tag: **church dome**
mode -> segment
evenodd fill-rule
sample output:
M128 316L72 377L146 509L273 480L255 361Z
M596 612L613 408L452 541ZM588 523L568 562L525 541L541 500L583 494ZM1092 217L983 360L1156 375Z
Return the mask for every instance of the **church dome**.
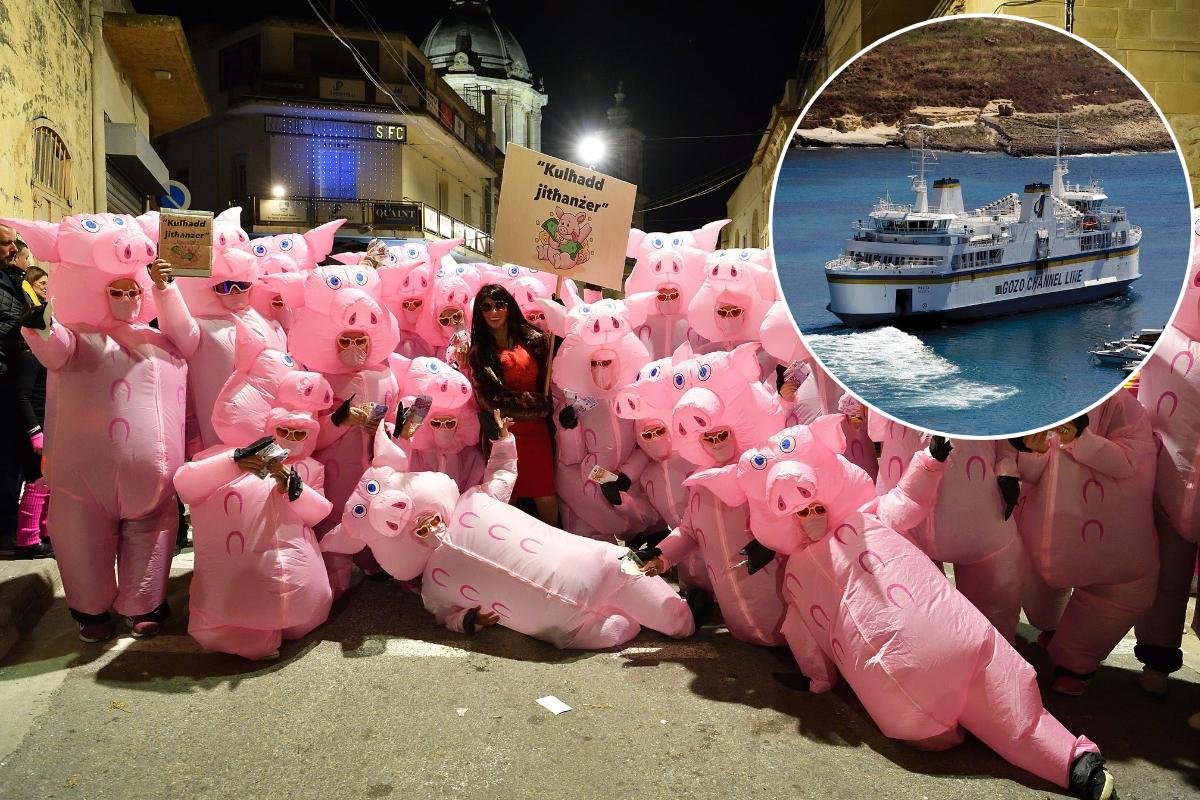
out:
M436 23L422 44L422 50L439 73L474 73L484 76L499 78L513 78L528 83L532 81L529 65L522 48L512 33L494 20L486 0L451 0L451 8L448 14Z

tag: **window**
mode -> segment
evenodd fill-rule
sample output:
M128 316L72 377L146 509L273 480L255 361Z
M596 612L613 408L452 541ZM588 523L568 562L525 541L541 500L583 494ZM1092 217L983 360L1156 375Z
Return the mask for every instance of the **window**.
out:
M334 76L360 76L362 71L350 50L333 37L296 33L294 37L294 68L296 73L305 74L318 74ZM375 40L348 39L348 43L374 72L379 72L379 42Z
M248 196L246 153L238 153L233 155L231 159L230 192L230 199L240 200Z
M440 177L438 187L438 210L443 213L448 213L449 199L449 190L448 181Z
M473 225L471 201L471 195L465 192L463 195L462 209L463 221L469 225Z
M50 195L52 199L67 203L71 187L71 158L65 143L53 129L45 125L38 125L34 130L34 153L32 181L34 185Z
M317 151L318 192L321 197L343 199L355 199L357 194L357 151L347 142L321 143Z
M251 85L259 73L261 61L260 40L258 35L223 48L219 53L218 76L218 89L225 91L233 87Z

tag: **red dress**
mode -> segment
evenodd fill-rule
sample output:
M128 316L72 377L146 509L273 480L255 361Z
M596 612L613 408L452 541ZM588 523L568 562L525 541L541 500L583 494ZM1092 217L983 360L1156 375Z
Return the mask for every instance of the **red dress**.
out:
M555 495L553 452L549 429L545 419L514 421L509 427L516 440L518 456L517 479L513 494L513 498L529 498ZM518 344L513 348L499 351L504 383L509 390L520 392L541 392L539 364L522 345Z

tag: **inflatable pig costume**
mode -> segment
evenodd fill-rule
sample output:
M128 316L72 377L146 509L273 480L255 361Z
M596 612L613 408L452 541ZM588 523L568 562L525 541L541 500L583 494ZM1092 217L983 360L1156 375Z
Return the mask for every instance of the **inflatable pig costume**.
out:
M298 475L299 482L281 491L272 477L261 478L241 470L232 457L232 447L220 446L206 450L177 472L173 481L180 498L190 506L195 548L195 567L190 589L189 634L208 650L236 654L252 660L275 656L283 639L301 638L326 620L333 599L328 576L312 527L330 514L332 507L322 494L324 469L311 455L320 429L311 413L276 406L265 417L259 435L270 435L291 452L284 463Z
M783 633L813 692L827 692L843 675L884 735L930 750L952 747L969 731L1008 761L1081 797L1109 797L1113 785L1093 742L1071 734L1043 708L1034 671L973 606L957 593L927 556L897 531L917 525L933 506L943 467L926 451L917 451L902 480L886 495L876 499L868 476L839 455L845 445L837 415L782 431L762 446L748 451L711 483L735 502L746 485L765 492L766 502L753 501L756 538L787 558L784 585L788 606Z
M705 263L703 281L688 307L688 316L692 329L711 343L728 348L740 343L758 340L765 317L777 298L778 289L770 250L744 248L717 251L708 255Z
M432 404L423 425L417 429L412 441L411 470L438 472L452 477L461 492L479 484L483 478L484 463L479 444L480 426L471 383L464 374L439 359L420 357L408 362L398 355L391 358L393 371L399 379L402 401L407 407L419 394L432 397Z
M616 508L604 499L598 484L587 478L596 465L617 473L635 449L633 423L617 416L611 402L648 360L646 349L632 332L630 315L623 302L607 299L589 305L568 292L565 298L566 308L550 301L542 301L550 329L564 338L554 360L551 379L559 394L556 485L564 528L580 535L610 540L641 532L655 521L655 512L637 490ZM579 411L561 399L565 390L594 402L590 409Z
M1192 262L1181 306L1140 373L1139 399L1147 410L1159 444L1155 486L1156 520L1159 536L1160 573L1154 605L1137 621L1135 654L1146 667L1143 685L1152 691L1165 690L1164 676L1182 667L1181 644L1191 578L1195 574L1200 533L1200 497L1197 492L1200 469L1200 285L1200 217L1195 221ZM1192 628L1200 633L1200 611L1192 619Z
M1016 522L1010 515L1016 502L1016 461L1012 449L1000 440L952 440L953 449L944 464L943 475L927 519L903 533L933 560L954 564L954 585L990 621L1010 644L1014 641L1021 607L1022 583L1028 568ZM897 486L914 454L928 447L930 436L873 413L868 420L873 439L882 443L882 468L876 482L877 495L885 495ZM1004 475L1011 492L1007 501L998 477Z
M328 380L334 393L333 412L319 415L320 428L314 456L325 468L325 494L335 509L341 509L370 460L371 435L365 428L340 417L337 408L347 401L354 405L371 402L388 406L386 418L394 418L399 392L398 383L387 362L399 341L397 321L380 303L381 280L375 269L364 266L325 266L304 275L274 275L264 279L277 288L295 313L288 343L292 354L309 369L319 372ZM351 568L348 558L329 557L330 582L336 596L349 587ZM334 517L315 526L318 538L338 522Z
M260 275L289 274L304 274L313 269L327 257L332 249L336 232L347 220L336 219L301 234L281 234L273 236L255 238L248 249L258 259ZM251 304L265 319L278 322L285 331L291 328L292 310L286 306L283 299L277 291L260 283L251 289Z
M1048 453L1021 452L1017 461L1026 496L1018 509L1018 526L1033 568L1027 577L1023 606L1031 625L1053 635L1047 650L1057 669L1055 689L1066 694L1081 694L1092 673L1153 601L1159 567L1152 515L1155 449L1148 415L1129 391L1119 391L1087 414L1090 422L1078 437L1066 444L1051 436Z
M322 549L350 554L368 546L386 570L400 580L421 577L423 603L439 622L454 631L473 633L478 612L497 614L501 625L564 648L597 649L621 645L636 636L642 624L673 637L687 637L695 628L687 606L663 579L623 574L618 559L627 551L618 546L576 536L543 523L507 503L515 481L516 443L511 435L494 442L483 483L461 494L448 476L426 472L407 472L407 457L380 429L375 460L347 503L342 524L323 539Z
M176 280L187 307L166 302L160 310L160 325L179 343L189 364L189 398L198 426L200 441L199 450L219 445L222 441L213 427L212 416L216 397L233 371L234 355L235 321L260 337L272 350L287 351L286 333L279 322L266 319L251 306L251 291L260 274L259 262L249 251L246 234L239 226L240 208L233 207L218 215L214 220L212 278L182 277Z
M720 230L731 220L718 220L692 231L647 233L635 228L630 231L626 256L637 260L624 286L627 295L648 293L649 306L643 323L635 330L654 360L670 356L678 346L689 340L688 308L704 278L705 259L715 249ZM696 337L691 343L698 344L700 340Z
M771 647L784 644L780 629L785 611L781 588L782 572L779 560L772 560L752 575L746 568L731 566L746 559L741 552L752 540L745 501L729 503L700 472L683 482L690 492L682 522L659 545L664 569L695 553L700 555L729 633L740 640ZM684 359L672 367L671 384L683 392L671 416L672 435L680 452L699 469L720 466L734 462L746 444L761 441L781 427L784 412L778 398L758 381L757 343L749 343L728 351L688 357L690 349L685 343L675 356Z
M187 369L178 344L169 335L146 324L155 314L155 303L183 303L175 285L153 290L146 266L155 257L156 219L108 214L66 216L58 223L4 220L22 235L36 258L57 264L51 275L44 329L23 328L24 337L36 357L48 370L45 453L47 482L54 496L48 519L68 605L86 642L111 637L110 607L133 620L135 635L152 635L166 614L165 590L178 519L171 478L182 463Z

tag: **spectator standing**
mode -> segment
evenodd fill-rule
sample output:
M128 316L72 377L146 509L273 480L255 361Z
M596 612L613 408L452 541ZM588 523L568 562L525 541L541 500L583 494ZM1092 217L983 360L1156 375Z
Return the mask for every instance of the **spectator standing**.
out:
M52 546L45 540L49 498L49 488L42 474L42 450L45 413L47 371L27 346L20 353L20 371L15 380L17 412L24 426L28 429L30 446L25 455L23 477L25 484L18 510L18 525L14 553L17 558L41 558L53 556ZM46 302L47 273L39 267L28 265L29 251L23 242L18 242L17 266L24 269L23 289L31 306L39 307Z
M0 224L0 453L6 454L0 461L0 551L12 552L16 537L18 508L26 456L32 447L28 431L18 410L16 382L21 370L22 352L26 349L20 334L20 320L30 305L23 289L24 271L16 263L18 254L17 233L13 228Z

